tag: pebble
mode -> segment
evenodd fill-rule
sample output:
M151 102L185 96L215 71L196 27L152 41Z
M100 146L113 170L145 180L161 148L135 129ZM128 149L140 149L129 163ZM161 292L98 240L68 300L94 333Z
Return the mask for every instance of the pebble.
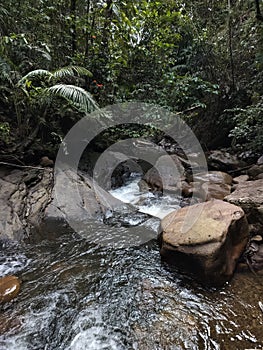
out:
M255 235L257 236L253 236L251 239L251 241L261 242L263 238L262 237L261 235Z
M11 276L7 276L0 278L0 303L5 303L10 301L14 299L18 294L20 290L20 287L21 283L18 277L10 275Z

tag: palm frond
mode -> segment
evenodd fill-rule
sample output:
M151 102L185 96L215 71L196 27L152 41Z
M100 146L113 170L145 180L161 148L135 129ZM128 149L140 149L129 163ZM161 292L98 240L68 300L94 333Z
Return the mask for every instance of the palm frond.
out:
M83 67L77 66L65 66L67 67L63 67L53 72L55 78L58 79L65 77L79 75L77 76L82 76L80 75L91 77L92 75L92 73L90 71Z
M86 113L99 109L99 107L96 102L93 98L92 95L82 88L74 85L60 84L58 84L46 89L47 93L53 95L59 96L68 100L72 102L77 108L82 110Z
M1 22L5 22L4 21L9 14L7 10L1 5L0 6L0 18Z
M50 72L46 70L42 69L38 69L30 72L24 76L19 80L18 85L22 85L27 81L32 81L38 79L42 79L44 77L50 78L49 79L53 77L53 74Z

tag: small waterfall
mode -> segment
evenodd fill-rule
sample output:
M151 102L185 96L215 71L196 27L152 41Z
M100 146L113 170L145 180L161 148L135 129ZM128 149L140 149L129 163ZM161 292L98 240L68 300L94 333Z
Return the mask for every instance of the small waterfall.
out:
M141 179L139 175L133 174L125 185L116 189L110 191L111 195L125 203L131 204L137 208L140 212L153 216L161 219L167 215L171 212L180 208L181 197L174 195L169 195L167 194L163 196L159 194L155 194L149 191L145 192L140 191L138 183Z

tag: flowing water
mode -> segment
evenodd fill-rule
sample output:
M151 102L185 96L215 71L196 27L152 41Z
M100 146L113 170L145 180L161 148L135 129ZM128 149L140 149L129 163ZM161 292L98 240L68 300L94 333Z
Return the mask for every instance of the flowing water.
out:
M36 244L0 243L0 267L1 275L15 274L21 278L22 286L18 297L10 303L1 306L0 349L21 350L59 349L64 350L123 350L136 349L140 350L199 349L263 349L263 313L260 307L263 300L263 289L262 280L251 273L237 273L231 282L220 289L206 289L161 262L157 244L154 239L140 246L116 248L107 245L102 246L74 233L67 233L52 240L43 240ZM93 224L87 227L87 238L93 230L105 235L120 230L125 234L126 227L99 225ZM114 194L120 196L126 190L126 201L133 201L138 195L138 190L133 182L125 189L120 189ZM169 206L178 205L167 198L160 204ZM144 201L142 211L149 212L150 204ZM152 198L156 210L159 198Z

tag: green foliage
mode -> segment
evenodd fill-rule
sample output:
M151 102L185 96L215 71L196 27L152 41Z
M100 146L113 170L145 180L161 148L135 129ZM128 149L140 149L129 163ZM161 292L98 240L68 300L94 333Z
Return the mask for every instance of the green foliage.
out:
M256 104L249 106L244 109L236 109L228 111L234 114L232 122L235 125L231 131L229 135L233 140L232 145L242 150L250 149L261 154L263 151L263 99Z
M10 136L10 127L8 122L0 122L0 140L5 143L8 143Z
M72 85L61 84L57 84L53 86L44 90L44 92L48 95L55 96L59 96L69 101L80 110L87 114L87 113L97 109L99 109L99 107L93 98L90 93L87 92L87 91L80 87Z
M66 66L68 67L63 67L53 72L41 69L31 71L20 79L17 84L14 101L15 105L17 119L20 135L24 137L30 131L30 125L38 123L42 126L50 128L50 124L48 125L50 113L56 113L66 105L70 105L82 113L87 113L99 108L92 95L82 88L78 86L64 83L57 84L55 83L61 80L70 78L74 79L75 75L81 75L92 76L91 72L84 68L76 66ZM26 118L22 119L25 114Z
M217 137L218 131L214 127L220 120L220 130L230 134L235 143L246 142L245 134L249 137L248 146L258 149L261 139L256 133L262 120L260 112L263 89L262 63L263 59L263 25L255 19L255 11L252 2L238 1L234 2L204 1L186 2L181 0L153 1L144 0L72 1L59 0L55 2L47 0L20 2L18 7L16 0L7 0L0 7L0 105L0 119L9 123L11 135L16 135L19 142L39 126L38 139L48 142L51 134L63 135L77 118L88 112L108 104L130 100L137 100L159 104L175 112L182 113L208 145L207 134L211 134L210 141ZM137 135L138 129L128 131L130 136Z

